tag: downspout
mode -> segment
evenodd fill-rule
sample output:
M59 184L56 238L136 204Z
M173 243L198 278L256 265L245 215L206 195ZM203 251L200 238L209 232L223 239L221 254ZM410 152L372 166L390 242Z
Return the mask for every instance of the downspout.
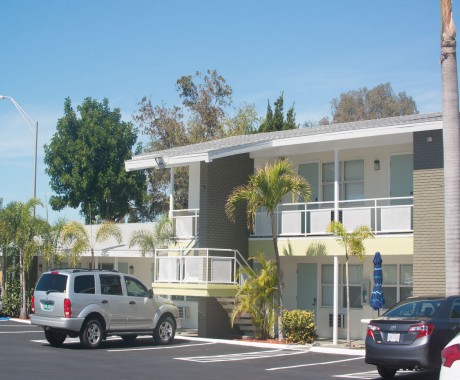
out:
M339 274L338 263L338 257L334 255L334 271L333 304L333 345L337 345L338 339L338 294L339 290L338 279ZM339 221L339 212L338 208L339 202L339 187L340 175L339 154L338 149L335 149L334 154L334 221Z
M170 169L170 194L169 199L170 197L169 212L169 218L171 219L173 218L174 202L174 169L172 166Z

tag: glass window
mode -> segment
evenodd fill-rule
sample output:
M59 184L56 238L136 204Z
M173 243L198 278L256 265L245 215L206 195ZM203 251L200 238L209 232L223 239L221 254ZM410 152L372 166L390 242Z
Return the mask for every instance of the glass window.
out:
M364 161L362 160L355 160L353 161L345 161L344 166L344 175L345 181L360 181L364 179Z
M411 287L401 287L400 290L400 300L403 300L409 297L412 297L413 295L413 288Z
M322 166L322 181L325 182L334 182L334 163L323 163Z
M364 160L352 160L339 163L339 199L351 200L364 199ZM334 163L322 163L322 179L323 201L334 201Z
M349 265L350 301L350 306L354 308L362 307L362 287L363 269L362 265ZM324 306L333 306L333 295L334 291L333 284L334 279L333 277L334 265L321 265L321 277L322 286L321 305ZM342 302L343 307L346 307L346 288L345 265L339 265L339 280L338 278L339 286L339 298L343 297L340 302L340 298L338 303Z
M333 284L334 276L334 272L333 274L334 268L334 266L332 265L322 265L322 283L325 284Z
M403 285L412 285L413 283L413 266L412 264L408 264L406 265L401 265L400 268L400 284Z
M460 319L460 299L455 299L457 300L454 300L451 313L451 318Z
M125 276L125 283L127 291L128 296L143 297L148 297L149 293L146 287L136 279L134 278Z
M67 275L50 273L46 273L48 274L43 274L37 284L36 289L38 291L47 291L51 290L57 292L66 293Z
M83 275L75 277L74 284L74 292L76 293L91 294L95 294L95 282L94 275Z
M389 308L396 304L397 302L397 287L395 286L393 287L383 287L382 289L385 303L384 308Z
M353 308L358 308L362 306L361 299L361 286L354 286L350 285L349 287L350 301L350 307ZM343 307L347 307L346 285L344 285L343 288Z
M397 283L397 266L396 264L392 264L388 265L383 263L382 267L383 283L385 285L396 285Z
M101 294L108 295L122 295L122 289L120 277L117 275L109 275L101 274L100 276L101 290Z
M362 265L349 265L349 284L360 284L361 286L363 272L363 268ZM343 274L344 284L346 280L346 267L344 264L343 269Z

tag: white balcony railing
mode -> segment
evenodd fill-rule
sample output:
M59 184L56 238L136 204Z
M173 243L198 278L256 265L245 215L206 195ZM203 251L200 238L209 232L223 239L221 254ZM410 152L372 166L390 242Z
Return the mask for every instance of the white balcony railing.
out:
M363 225L369 226L375 234L398 233L408 233L413 232L413 197L399 197L397 198L385 198L339 201L338 205L339 219L350 232L358 226ZM327 226L334 218L334 202L311 202L309 203L289 203L279 204L276 211L276 226L278 236L295 236L326 235ZM257 212L254 232L251 236L263 237L272 235L270 217L263 209Z
M175 237L179 239L191 239L195 238L198 234L199 209L186 209L182 210L174 210L172 215L174 230Z
M154 256L155 264L154 282L158 283L201 284L225 284L232 285L241 284L244 278L240 268L243 266L249 266L238 250L202 248L183 249L157 249Z

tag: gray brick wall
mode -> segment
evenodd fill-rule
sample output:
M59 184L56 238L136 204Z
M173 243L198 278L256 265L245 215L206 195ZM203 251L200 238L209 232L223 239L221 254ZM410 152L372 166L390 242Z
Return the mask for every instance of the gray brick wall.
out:
M211 297L200 297L198 303L198 334L200 337L215 338L230 338L234 335L231 328L229 316L216 299Z
M250 175L253 174L254 168L253 159L250 159L248 154L244 154L225 158L221 158L209 163L201 163L200 192L200 209L199 242L200 247L236 249L246 258L248 254L248 242L249 234L246 221L245 206L242 204L238 211L235 223L230 222L225 213L225 204L228 197L235 187L247 183Z
M445 260L444 237L444 187L442 131L414 132L414 253L413 259L414 269L414 295L445 294Z
M217 159L209 163L201 163L200 174L200 200L199 237L198 246L204 248L237 249L246 259L248 255L248 246L249 232L247 228L245 206L243 205L238 209L235 223L230 222L225 213L225 202L235 187L245 184L254 170L254 163L247 153L226 158ZM199 299L198 308L198 335L202 337L219 337L223 338L232 335L229 318L227 313L215 298L205 297Z

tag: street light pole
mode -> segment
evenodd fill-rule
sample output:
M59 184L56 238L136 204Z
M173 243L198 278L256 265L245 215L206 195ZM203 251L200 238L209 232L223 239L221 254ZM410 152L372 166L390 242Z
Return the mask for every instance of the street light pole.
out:
M38 138L38 122L34 122L31 118L13 98L9 96L0 95L0 100L4 100L6 99L10 100L19 112L35 136L34 162L33 188L33 197L35 200L36 196L37 171L37 160ZM35 205L33 211L33 216L35 219Z

